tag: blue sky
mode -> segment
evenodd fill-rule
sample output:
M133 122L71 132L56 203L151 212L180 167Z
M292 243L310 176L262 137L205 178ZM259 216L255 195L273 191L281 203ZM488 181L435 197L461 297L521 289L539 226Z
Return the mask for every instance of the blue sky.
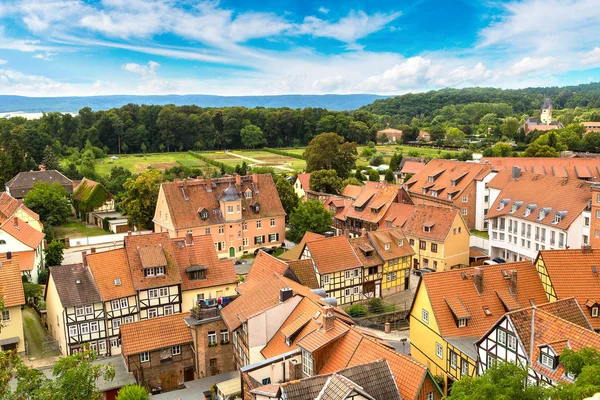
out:
M194 93L228 95L355 93L398 94L447 87L489 86L509 88L587 83L600 80L600 8L597 0L550 0L482 1L469 0L323 1L255 0L237 1L147 0L107 0L87 1L65 0L0 0L0 94L48 96L123 94L189 94Z

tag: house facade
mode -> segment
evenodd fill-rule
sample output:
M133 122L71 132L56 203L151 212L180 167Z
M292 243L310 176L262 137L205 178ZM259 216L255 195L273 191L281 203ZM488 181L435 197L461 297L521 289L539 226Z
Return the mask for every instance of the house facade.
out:
M60 184L70 195L73 191L73 182L57 170L46 170L42 171L29 171L21 172L11 179L5 186L5 191L11 196L16 199L23 199L36 183L43 182L50 184L55 183Z
M0 272L0 296L2 296L4 301L4 307L0 315L0 350L5 351L12 350L21 353L25 351L25 343L21 308L25 303L25 299L18 256L8 259L4 255L0 255L0 261L1 265Z
M211 234L219 258L236 258L253 252L260 247L278 247L285 241L285 214L274 183L270 174L254 175L248 176L236 176L213 179L194 179L163 183L159 192L155 214L153 219L155 232L167 232L171 238L183 238L189 231L194 236Z
M91 180L87 178L83 178L75 188L72 196L73 206L78 217L86 221L87 223L92 224L104 229L103 219L99 217L104 213L115 212L115 203L112 194L100 183Z
M18 216L14 215L0 225L0 254L4 254L8 258L18 254L19 258L19 264L23 275L27 277L29 281L36 283L38 282L39 271L44 268L44 256L43 251L45 247L44 239L45 235L42 231L35 229L35 222L31 225L22 221Z
M294 183L294 190L297 196L301 199L303 199L306 195L306 191L307 193L310 189L310 173L301 173L303 174L298 174Z

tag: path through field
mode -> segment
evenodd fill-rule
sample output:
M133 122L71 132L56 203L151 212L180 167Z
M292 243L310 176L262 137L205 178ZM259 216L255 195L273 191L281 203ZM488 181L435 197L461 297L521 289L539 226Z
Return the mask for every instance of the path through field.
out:
M231 151L226 151L225 153L229 155L244 159L248 161L250 161L256 164L264 164L265 162L245 156L244 156L230 152ZM287 167L279 166L274 166L274 168L276 168L288 171L295 172L295 170Z

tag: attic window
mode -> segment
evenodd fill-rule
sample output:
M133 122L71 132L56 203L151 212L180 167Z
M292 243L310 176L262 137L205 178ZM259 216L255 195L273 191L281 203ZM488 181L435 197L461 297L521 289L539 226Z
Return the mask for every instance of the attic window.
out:
M399 240L398 242L398 246L401 247L403 246L403 240Z
M424 232L431 232L431 227L429 226L424 226L423 228Z
M497 209L500 210L504 209L506 205L510 202L510 199L501 199L498 205Z
M598 318L599 312L599 307L597 306L595 306L591 308L591 316L594 318Z
M156 267L144 268L144 275L145 277L149 277L160 276L165 275L165 267L163 266L158 266Z
M428 182L433 182L435 181L435 177L433 176L429 176L428 178Z
M466 327L468 319L466 318L459 318L457 321L457 325L459 328Z
M252 198L252 191L249 189L247 189L244 193L245 198L250 199L248 198Z
M511 210L510 212L514 214L520 207L523 203L522 201L517 201L512 204Z
M432 190L431 192L431 196L434 197L438 197L439 191Z
M543 208L541 209L540 209L537 220L543 220L549 212L552 209L548 208Z
M207 220L209 215L208 211L205 209L204 209L199 213L200 215L201 220Z
M254 204L253 209L255 213L259 213L260 211L260 205L258 202Z
M120 286L122 283L120 278L116 278L115 280L114 278L114 282L115 286Z
M451 182L451 186L454 187L456 187L457 183L457 182L456 180L452 180Z
M555 360L556 358L544 353L540 353L540 363L544 366L551 369L555 369Z
M564 217L568 213L565 211L558 211L560 212L556 212L554 216L553 224L557 224L561 222Z
M492 314L491 309L490 311L489 307L485 306L484 305L483 310L486 316L491 316Z
M390 245L389 243L385 243L384 245L384 249L386 250L390 250Z
M425 188L422 189L422 194L426 194L427 193L427 189Z

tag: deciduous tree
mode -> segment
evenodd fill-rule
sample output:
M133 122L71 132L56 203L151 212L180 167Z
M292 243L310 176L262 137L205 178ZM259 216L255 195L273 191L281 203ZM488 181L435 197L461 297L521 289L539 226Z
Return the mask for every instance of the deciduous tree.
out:
M298 205L299 199L292 185L285 177L282 176L277 179L276 184L276 188L281 202L284 209L287 214L286 216L286 220L289 220L290 215L293 211Z
M266 145L267 142L263 135L262 131L259 127L255 125L249 124L242 128L240 132L241 138L242 143L245 148L251 148L253 149L260 146Z
M332 132L328 133L323 133L313 138L305 150L303 155L307 165L306 172L311 172L324 169L334 169L339 177L343 179L347 178L351 170L355 163L357 154L356 143L344 142L343 137L335 133Z
M49 244L48 244L44 250L45 262L46 266L57 266L62 264L64 258L64 254L65 244L61 241L53 241Z
M319 170L311 173L310 176L310 181L309 185L311 189L317 192L320 192L332 194L339 194L342 188L342 179L338 177L335 170Z
M121 205L123 209L127 214L129 224L138 227L148 229L152 228L152 221L156 205L157 198L162 180L162 176L160 172L156 170L151 170L141 174L134 178L130 178L124 183L125 193Z
M323 234L331 229L331 226L333 213L325 209L325 208L321 202L317 200L307 200L306 202L300 203L290 216L290 222L291 228L288 235L291 240L297 243L300 241L306 232L311 232Z
M24 199L24 204L39 215L42 223L57 226L65 222L71 214L71 208L68 202L68 194L64 188L57 182L50 184L45 182L35 183L32 190L28 192Z

